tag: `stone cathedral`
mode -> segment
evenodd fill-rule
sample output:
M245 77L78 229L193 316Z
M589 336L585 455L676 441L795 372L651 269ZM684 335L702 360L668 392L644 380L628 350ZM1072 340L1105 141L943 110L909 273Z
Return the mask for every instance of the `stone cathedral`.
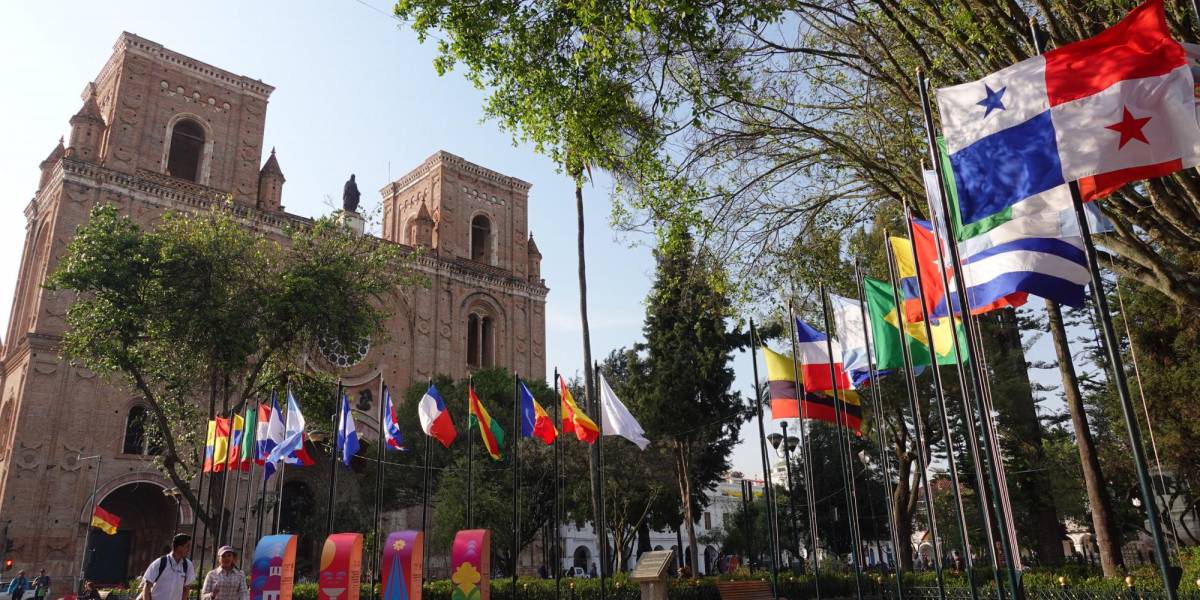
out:
M123 33L97 77L83 88L79 112L69 118L70 134L41 162L39 186L25 208L26 234L10 319L0 352L0 531L16 570L45 568L55 581L55 596L64 594L78 572L89 527L93 486L100 506L122 518L116 536L93 536L87 577L111 584L139 575L155 556L161 555L172 530L191 531L193 514L172 496L172 484L154 468L142 423L146 410L132 392L112 386L61 358L57 348L70 298L40 287L95 203L111 203L144 224L166 211L201 210L231 198L246 226L280 238L287 226L304 225L309 219L286 212L283 205L285 150L264 152L263 133L271 85L200 62L133 34ZM541 256L528 231L529 184L440 150L407 174L381 187L383 207L382 240L424 249L415 266L432 283L428 288L404 289L398 296L386 343L314 350L306 367L338 372L361 409L370 410L380 376L401 387L440 373L462 378L473 368L505 366L531 378L545 378L545 302L548 290L540 274ZM372 418L358 426L374 438L378 425Z

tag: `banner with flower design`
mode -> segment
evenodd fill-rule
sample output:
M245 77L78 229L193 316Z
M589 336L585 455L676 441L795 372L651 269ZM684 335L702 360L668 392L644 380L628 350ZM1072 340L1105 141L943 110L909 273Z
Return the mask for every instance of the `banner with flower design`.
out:
M452 571L451 580L454 585L452 591L451 600L490 600L490 530L482 529L474 530L461 530L456 534L452 548Z
M297 535L272 535L263 537L256 546L251 567L251 600L291 600L294 580L294 571L296 559Z

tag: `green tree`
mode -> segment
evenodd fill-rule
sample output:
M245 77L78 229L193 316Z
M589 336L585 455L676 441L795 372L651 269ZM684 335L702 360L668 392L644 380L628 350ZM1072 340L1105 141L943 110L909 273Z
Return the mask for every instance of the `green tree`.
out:
M710 254L696 249L687 230L678 227L659 249L655 283L649 296L644 332L646 340L645 373L639 378L634 396L641 407L647 437L667 447L671 453L690 555L698 558L694 525L707 501L706 492L712 490L729 467L729 456L739 440L739 427L748 413L740 394L731 390L734 378L730 353L744 343L727 325L733 313L724 271Z
M162 450L156 459L162 471L178 487L199 518L210 525L214 517L192 491L190 482L198 475L205 423L216 408L241 410L245 403L259 401L289 378L300 384L306 377L299 366L302 353L321 343L349 343L384 333L388 297L415 282L398 247L358 235L327 218L288 232L286 242L273 241L223 207L202 214L166 213L153 229L144 229L108 204L94 207L88 222L79 228L46 286L78 295L66 315L69 328L62 341L63 355L111 380L128 386L148 407L154 443ZM325 381L320 393L309 396L332 404L333 391Z

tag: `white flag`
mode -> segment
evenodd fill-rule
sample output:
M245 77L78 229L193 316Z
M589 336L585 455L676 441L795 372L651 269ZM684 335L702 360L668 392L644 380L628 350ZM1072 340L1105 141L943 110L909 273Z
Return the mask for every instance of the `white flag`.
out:
M613 391L602 374L600 376L602 421L603 435L614 435L623 437L637 445L643 451L650 441L644 437L644 430Z

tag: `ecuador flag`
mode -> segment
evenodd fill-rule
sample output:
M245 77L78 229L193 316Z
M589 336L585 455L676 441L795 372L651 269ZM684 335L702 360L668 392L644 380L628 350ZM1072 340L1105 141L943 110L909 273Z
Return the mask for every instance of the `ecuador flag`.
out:
M562 413L562 433L567 434L573 432L578 439L589 444L595 443L599 436L599 428L577 405L564 379L558 378L560 390Z
M496 421L492 419L481 403L473 388L469 386L468 390L469 400L469 427L478 427L480 432L483 443L489 454L494 460L501 460L501 447L504 441L504 432Z
M767 371L768 389L770 394L772 419L799 418L812 419L835 423L834 402L831 391L819 392L803 392L802 402L798 401L796 382L799 374L792 358L777 353L764 346L762 350ZM839 394L844 415L844 422L852 431L860 432L862 415L860 398L855 390L841 390Z
M118 517L96 505L91 522L91 526L95 527L103 531L109 535L116 535L120 520Z
M202 471L206 473L213 471L213 464L215 449L215 444L216 420L209 420L207 426L207 432L203 466Z

